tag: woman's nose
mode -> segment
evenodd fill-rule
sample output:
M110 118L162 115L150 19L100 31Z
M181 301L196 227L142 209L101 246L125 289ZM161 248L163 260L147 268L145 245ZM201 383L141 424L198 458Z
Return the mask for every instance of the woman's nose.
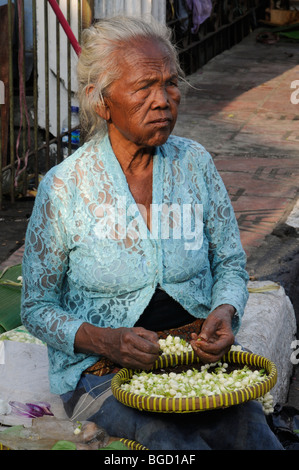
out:
M169 98L167 90L163 87L160 87L156 89L153 96L152 105L153 108L159 107L161 108L165 108L169 107Z

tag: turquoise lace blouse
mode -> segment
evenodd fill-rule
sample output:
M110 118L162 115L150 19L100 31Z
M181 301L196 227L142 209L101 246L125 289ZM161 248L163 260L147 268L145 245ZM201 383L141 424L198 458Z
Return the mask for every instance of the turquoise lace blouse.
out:
M247 286L246 257L241 245L237 223L227 192L208 152L196 142L172 135L164 145L156 149L153 168L152 228L149 232L142 216L142 209L136 205L107 135L102 141L89 141L71 156L49 171L41 182L27 230L23 265L22 320L28 331L48 344L50 386L53 393L61 394L75 388L83 370L97 361L98 356L74 353L74 340L77 330L84 321L102 327L132 327L146 308L158 284L194 317L206 318L210 311L224 303L232 304L238 312L233 327L237 333L248 295Z

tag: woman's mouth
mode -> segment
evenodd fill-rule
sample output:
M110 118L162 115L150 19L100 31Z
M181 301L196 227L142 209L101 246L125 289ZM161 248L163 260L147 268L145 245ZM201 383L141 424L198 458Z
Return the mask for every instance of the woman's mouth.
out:
M152 124L160 126L166 126L170 124L171 120L170 118L162 118L158 119L151 121L151 125Z

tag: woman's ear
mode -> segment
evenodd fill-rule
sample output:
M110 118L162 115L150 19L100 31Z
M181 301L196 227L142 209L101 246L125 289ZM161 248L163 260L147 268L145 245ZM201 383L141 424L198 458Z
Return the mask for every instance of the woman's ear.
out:
M102 101L99 96L99 98L98 101L95 107L95 112L103 119L107 121L111 120L110 119L110 110L106 103L105 97ZM88 95L94 92L95 88L95 85L89 85L86 89L86 94Z
M103 101L101 99L97 104L95 110L96 112L100 117L108 122L109 121L111 116L109 107L106 103L105 97Z

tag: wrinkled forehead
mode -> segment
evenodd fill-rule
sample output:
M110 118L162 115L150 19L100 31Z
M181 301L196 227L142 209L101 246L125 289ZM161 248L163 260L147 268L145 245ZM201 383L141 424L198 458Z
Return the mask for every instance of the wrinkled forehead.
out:
M177 72L176 62L172 52L166 44L157 39L148 39L140 38L129 42L120 49L119 54L119 66L121 66L124 72L134 71L138 68L143 69L162 71L167 69L173 73Z

